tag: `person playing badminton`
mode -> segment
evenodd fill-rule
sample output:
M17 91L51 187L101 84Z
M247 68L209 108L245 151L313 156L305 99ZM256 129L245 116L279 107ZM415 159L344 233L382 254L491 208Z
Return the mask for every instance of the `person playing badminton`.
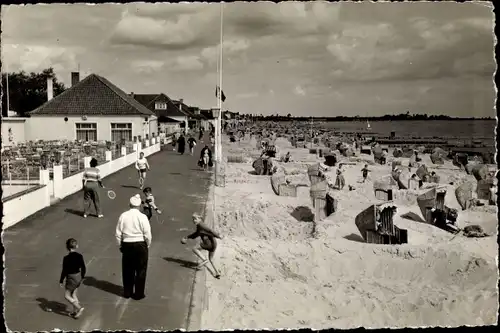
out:
M196 227L196 231L188 236L181 239L181 243L186 244L188 239L195 239L199 237L201 240L199 244L193 248L193 251L197 257L203 261L195 268L199 269L206 265L209 261L214 269L215 274L215 278L220 279L220 274L214 264L213 260L217 246L216 238L221 239L221 236L216 232L210 229L209 227L202 223L202 217L197 213L192 214L193 222ZM208 259L205 259L202 254L201 250L205 250L208 251Z
M136 162L136 168L138 171L139 175L139 179L140 189L142 189L146 178L147 172L150 168L147 160L144 156L144 152L140 152L139 158Z
M102 219L103 215L101 209L99 193L98 191L99 187L104 188L101 178L99 169L97 168L98 162L95 158L92 158L90 162L90 167L84 169L82 181L84 196L84 210L83 217L85 218L88 216L91 205L93 204L95 208L98 217Z
M153 196L151 187L146 187L143 191L146 200L142 201L143 207L143 213L147 216L150 221L151 219L153 214L153 210L154 210L159 214L161 215L161 210L155 205L155 201L154 196Z

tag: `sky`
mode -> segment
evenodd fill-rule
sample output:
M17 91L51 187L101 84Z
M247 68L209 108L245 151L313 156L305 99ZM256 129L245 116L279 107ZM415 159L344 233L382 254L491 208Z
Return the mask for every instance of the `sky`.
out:
M236 112L258 114L291 114L295 116L378 116L386 114L413 113L458 116L493 117L496 94L493 78L496 67L494 56L494 15L488 3L427 2L417 3L290 2L225 3L223 14L223 90L227 98L222 108ZM217 69L220 41L221 6L215 3L195 3L165 4L131 3L95 5L69 4L2 6L2 71L39 71L48 67L54 67L59 80L70 86L70 72L80 69L82 77L94 73L105 77L128 93L164 93L173 99L183 99L186 104L203 108L217 107L215 88L219 78Z

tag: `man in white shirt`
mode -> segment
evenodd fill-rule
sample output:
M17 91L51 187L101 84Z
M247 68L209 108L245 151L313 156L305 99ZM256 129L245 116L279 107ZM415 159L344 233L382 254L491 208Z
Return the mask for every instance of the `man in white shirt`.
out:
M116 229L116 240L122 254L122 274L124 293L125 298L133 297L136 301L145 298L145 287L148 259L148 250L152 241L151 228L147 216L139 210L142 201L140 195L138 194L130 198L130 209L120 215Z

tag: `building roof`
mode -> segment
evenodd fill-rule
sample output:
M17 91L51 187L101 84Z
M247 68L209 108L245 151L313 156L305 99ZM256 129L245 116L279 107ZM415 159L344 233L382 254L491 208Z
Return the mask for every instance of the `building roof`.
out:
M183 112L186 113L189 117L193 117L194 119L194 114L192 113L190 109L187 105L180 101L174 100L171 101Z
M158 117L180 117L191 116L185 110L181 110L175 102L169 98L166 94L162 93L156 94L133 94L133 98L146 107L154 112ZM162 97L167 101L167 110L155 110L155 106L154 103L158 100Z
M158 122L161 123L181 123L181 121L168 117L164 116L160 116L158 119Z
M151 116L155 114L139 102L129 96L122 90L103 77L95 74L91 74L84 79L73 86L29 113L31 116L42 115L140 115Z
M200 114L204 116L205 118L209 120L213 120L214 119L212 110L210 109L200 109Z

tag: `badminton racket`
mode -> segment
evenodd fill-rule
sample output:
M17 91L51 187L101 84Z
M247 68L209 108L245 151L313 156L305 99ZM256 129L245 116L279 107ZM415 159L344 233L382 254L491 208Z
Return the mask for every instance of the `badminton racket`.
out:
M159 214L155 214L156 220L158 224L163 224L164 223L163 219L160 219L158 215Z
M116 193L112 190L108 190L107 193L108 198L112 200L114 200L116 197Z

